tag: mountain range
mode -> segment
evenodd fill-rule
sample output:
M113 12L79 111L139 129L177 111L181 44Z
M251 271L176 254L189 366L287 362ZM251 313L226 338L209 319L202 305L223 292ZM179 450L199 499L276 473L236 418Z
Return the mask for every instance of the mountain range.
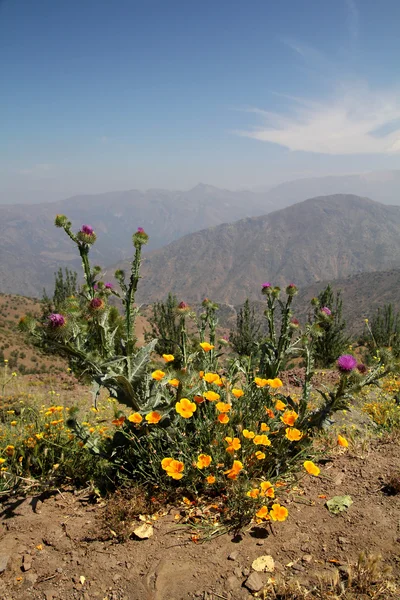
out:
M254 299L259 298L261 284L266 280L282 287L293 281L301 288L314 282L339 279L362 272L384 271L400 266L400 207L384 205L365 198L352 195L335 195L314 198L264 216L243 219L234 223L224 224L188 235L146 256L144 260L138 298L145 302L163 299L169 290L187 302L197 302L206 296L218 302L239 304L247 297Z

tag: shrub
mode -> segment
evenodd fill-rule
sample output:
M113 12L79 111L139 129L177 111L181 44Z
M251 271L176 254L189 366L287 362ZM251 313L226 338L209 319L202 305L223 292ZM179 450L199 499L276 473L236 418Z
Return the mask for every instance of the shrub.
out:
M349 344L349 337L345 334L346 323L342 316L342 302L340 289L335 295L330 285L328 285L313 302L314 306L314 320L317 320L321 329L321 334L315 345L315 359L318 366L326 368L331 366L345 350Z

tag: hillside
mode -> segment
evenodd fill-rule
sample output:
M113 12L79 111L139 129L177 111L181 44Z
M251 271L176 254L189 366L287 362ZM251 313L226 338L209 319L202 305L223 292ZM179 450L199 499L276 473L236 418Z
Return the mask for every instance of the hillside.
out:
M400 207L382 205L371 200L350 195L337 195L312 199L264 216L244 219L234 223L221 225L192 234L148 255L144 261L138 299L145 302L164 298L169 290L188 302L198 302L206 295L216 301L234 304L242 303L246 297L259 300L261 282L269 281L282 286L294 281L300 287L319 281L338 279L362 272L383 271L400 266ZM110 277L114 269L110 269L105 276Z
M70 240L59 230L54 227L54 219L57 214L66 214L78 230L83 223L89 223L99 235L92 253L93 261L105 267L130 256L133 250L131 239L138 226L144 227L151 237L147 250L158 248L194 231L249 216L264 214L272 209L264 200L266 194L256 194L249 191L233 192L200 184L187 192L175 192L160 190L115 192L97 195L76 196L59 202L30 205L0 205L0 292L16 293L31 296L41 296L43 287L51 288L53 284L53 274L61 265L79 269L80 261Z

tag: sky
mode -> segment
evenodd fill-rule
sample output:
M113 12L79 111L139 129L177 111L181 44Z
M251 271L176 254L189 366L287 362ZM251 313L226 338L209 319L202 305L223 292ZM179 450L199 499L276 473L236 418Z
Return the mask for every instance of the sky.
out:
M49 201L77 194L137 188L187 189L201 182L231 189L271 185L300 177L400 169L400 34L400 2L396 0L231 0L112 0L0 0L0 202Z

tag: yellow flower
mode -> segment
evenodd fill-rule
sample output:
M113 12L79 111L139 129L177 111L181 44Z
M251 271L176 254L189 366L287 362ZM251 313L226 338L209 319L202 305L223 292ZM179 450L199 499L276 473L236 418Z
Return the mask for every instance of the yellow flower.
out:
M219 380L219 375L216 373L208 372L203 375L203 380L207 382L208 383L213 383Z
M219 402L216 404L216 408L219 412L224 413L226 413L230 411L231 410L231 406L229 403Z
M217 415L217 417L218 421L222 424L227 424L230 420L228 415L224 413Z
M238 460L234 460L232 468L224 472L224 474L226 474L229 479L236 479L238 475L243 468L243 464L239 461Z
M269 380L257 377L254 380L255 384L256 382L257 387L262 388L269 384L268 383Z
M161 463L162 469L166 471L168 476L169 476L176 480L180 480L183 476L184 464L180 461L178 461L172 458L168 457L163 459Z
M262 506L256 514L256 517L260 519L270 520L268 519L270 519L269 515L268 508L264 506Z
M264 481L260 483L261 492L261 496L265 497L274 498L275 496L274 488L270 482L268 481Z
M267 435L263 434L261 435L256 435L253 440L253 443L257 445L262 445L269 446L271 445L271 441L269 439Z
M261 431L263 432L270 431L270 428L266 423L262 422L260 428Z
M7 445L5 449L4 448L5 453L9 456L13 456L15 448L13 445Z
M286 410L282 417L281 416L281 421L285 424L289 426L293 426L298 417L298 414L293 410Z
M293 428L287 427L285 431L285 437L290 441L297 441L301 440L303 436L302 432L295 428Z
M244 393L242 389L234 388L232 390L232 394L237 398L239 398L244 395Z
M349 445L348 440L339 434L338 435L337 442L339 446L346 447Z
M145 418L148 423L153 424L157 424L161 419L162 418L160 414L156 411L153 411L148 414L147 414Z
M198 459L196 465L199 469L208 468L212 461L211 455L201 454L198 457Z
M262 460L265 459L266 455L265 453L260 451L256 451L255 455L258 460Z
M271 518L275 521L285 521L287 518L288 514L288 510L284 507L278 504L273 504L269 514Z
M275 409L281 411L285 409L287 405L280 400L278 400L275 405Z
M260 489L254 488L250 490L245 494L249 497L253 498L257 498L258 497L260 492L259 490Z
M169 380L168 379L168 383L172 386L174 387L178 387L180 382L179 381L178 379L174 378Z
M175 359L174 355L170 354L163 354L162 356L164 360L166 363L174 361Z
M245 438L249 439L253 439L255 437L255 433L246 429L244 429L242 433Z
M214 349L214 345L210 344L207 342L201 342L200 345L204 352L208 352Z
M195 403L186 398L182 398L179 402L177 402L175 406L176 408L176 412L181 416L184 418L190 418L196 410L197 407Z
M139 413L136 412L128 416L128 421L138 424L142 422L143 418Z
M318 476L320 472L320 471L319 467L315 465L312 461L305 461L303 464L304 467L308 473L314 476Z
M228 443L228 447L226 449L227 452L233 453L241 448L241 444L239 438L237 438L225 437L225 441Z
M4 464L6 461L6 459L5 458L1 458L0 456L0 465Z
M211 485L212 484L214 484L216 480L215 476L211 475L208 475L206 479L207 483Z
M283 386L283 385L282 381L278 378L274 378L273 380L268 380L271 388L278 388Z
M203 397L210 401L216 401L220 399L220 395L218 393L211 391L206 391L205 393L204 391Z
M160 370L155 370L151 375L153 379L157 380L158 381L162 380L166 373Z
M10 424L12 426L16 426L17 425L17 421L11 421Z

